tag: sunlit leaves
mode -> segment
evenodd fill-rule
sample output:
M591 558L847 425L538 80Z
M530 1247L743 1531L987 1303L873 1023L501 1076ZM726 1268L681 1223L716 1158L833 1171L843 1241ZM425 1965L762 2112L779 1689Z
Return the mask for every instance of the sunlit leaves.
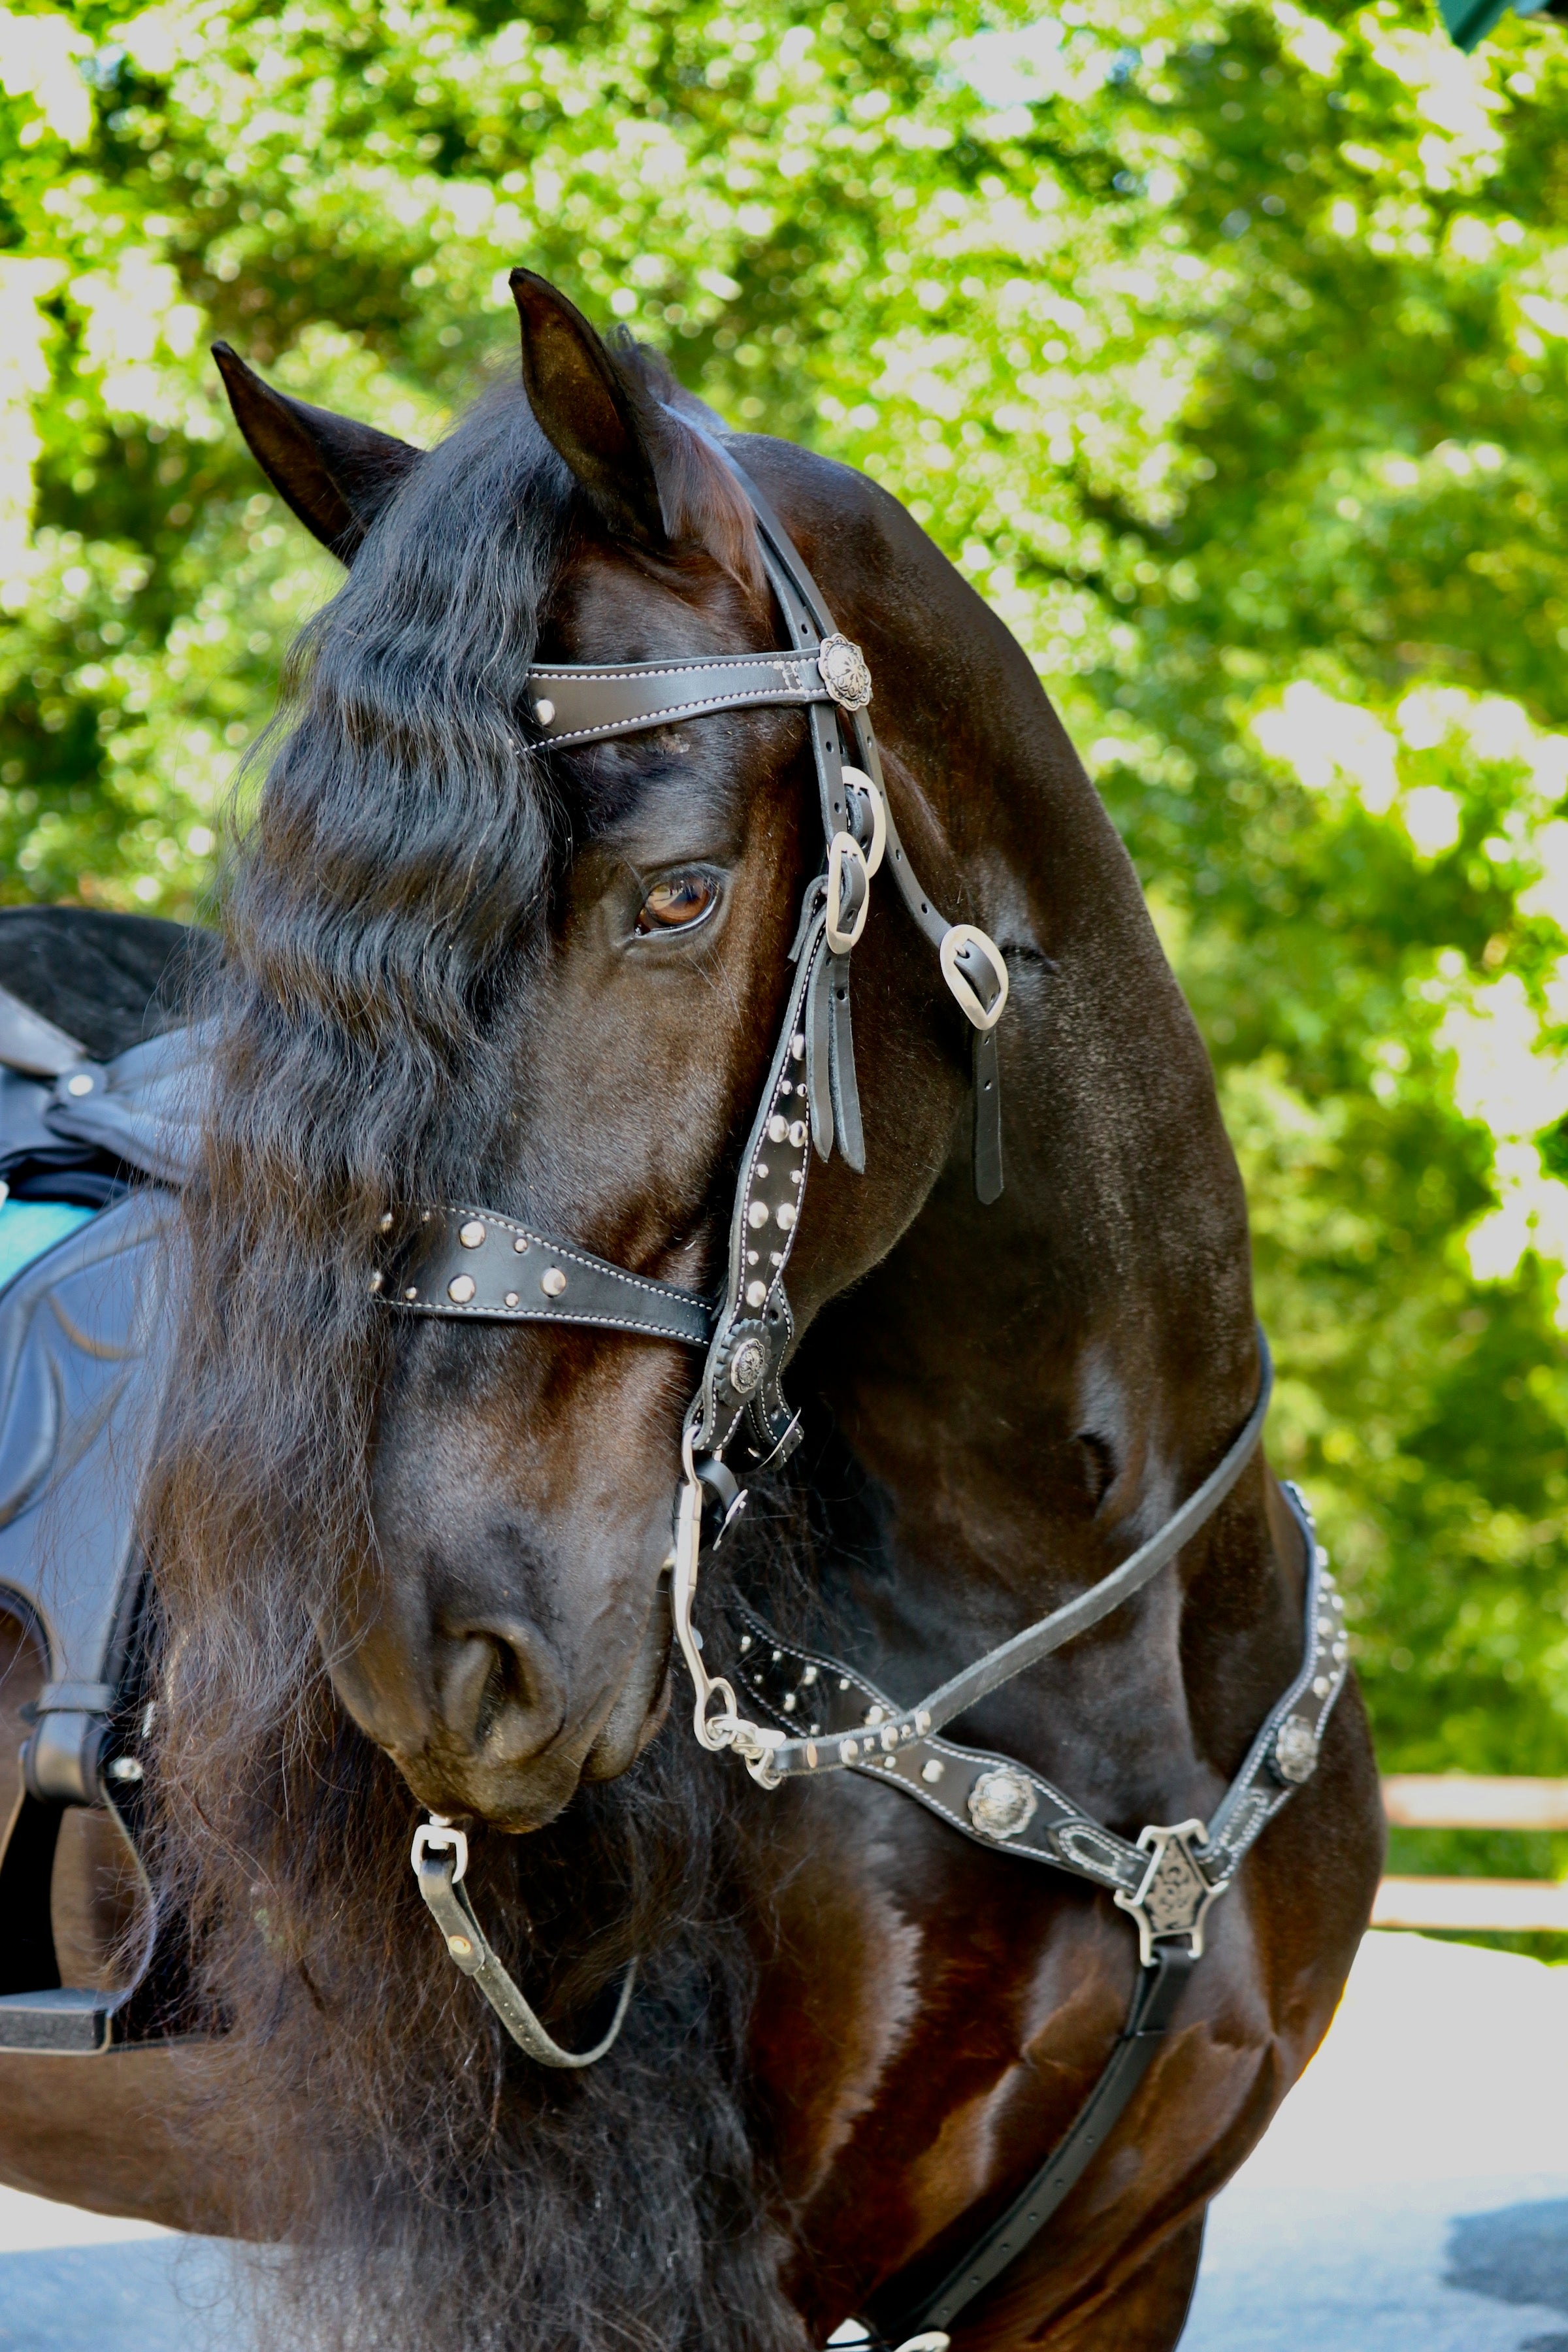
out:
M205 345L221 332L289 389L426 442L491 364L516 364L505 270L523 259L668 352L685 381L734 421L792 434L871 472L905 500L1020 635L1062 708L1129 841L1212 1046L1253 1197L1261 1297L1282 1364L1275 1451L1324 1498L1388 1752L1405 1761L1568 1769L1568 1456L1559 1334L1568 1167L1558 1093L1568 1035L1568 43L1558 26L1507 19L1475 58L1456 52L1423 0L1377 0L1326 21L1291 0L1027 5L672 0L401 0L372 10L340 0L175 0L153 10L87 1L0 13L0 861L9 893L190 909L203 884L234 767L271 711L284 646L335 575L263 488L219 401Z

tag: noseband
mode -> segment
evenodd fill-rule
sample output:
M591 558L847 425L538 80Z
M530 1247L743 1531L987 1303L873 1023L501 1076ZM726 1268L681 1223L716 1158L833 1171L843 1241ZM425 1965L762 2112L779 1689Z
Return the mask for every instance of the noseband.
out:
M468 1206L428 1206L395 1283L374 1274L371 1287L403 1312L454 1319L570 1324L680 1341L705 1350L701 1381L685 1415L669 1572L675 1633L695 1690L694 1735L707 1750L733 1749L762 1787L849 1769L901 1791L974 1842L1068 1872L1110 1893L1138 1928L1141 1964L1130 2016L1100 2082L1041 2172L944 2282L912 2305L878 2307L881 2338L942 2352L955 2315L1013 2261L1066 2197L1142 2081L1204 1946L1205 1920L1261 1831L1315 1770L1325 1726L1349 1670L1342 1606L1300 1491L1284 1488L1306 1545L1305 1639L1302 1666L1267 1717L1211 1820L1146 1826L1134 1843L1109 1830L1029 1767L943 1739L942 1727L1127 1601L1173 1559L1231 1491L1258 1444L1273 1376L1260 1330L1258 1396L1219 1465L1154 1535L1100 1581L910 1706L899 1705L851 1666L789 1645L742 1606L734 1681L709 1674L694 1619L705 1510L718 1518L717 1543L746 1499L727 1454L743 1444L749 1476L788 1456L801 1435L780 1383L795 1329L784 1283L813 1154L865 1168L850 1013L850 957L867 921L871 880L885 868L972 1029L973 1185L986 1205L1003 1190L996 1028L1008 999L1007 965L984 930L942 918L913 874L889 803L868 711L872 680L859 649L841 634L772 506L728 451L722 451L755 511L767 577L793 642L789 651L655 663L535 667L530 679L540 740L570 748L742 708L798 708L807 714L826 856L804 896L785 1013L743 1157L731 1223L727 1280L716 1302L633 1273L516 1220ZM629 2005L629 1970L610 2030L595 2048L574 2056L554 2042L485 1939L463 1887L467 1839L456 1825L434 1815L414 1842L415 1874L458 1967L474 1979L521 2047L549 2066L592 2064L611 2047Z

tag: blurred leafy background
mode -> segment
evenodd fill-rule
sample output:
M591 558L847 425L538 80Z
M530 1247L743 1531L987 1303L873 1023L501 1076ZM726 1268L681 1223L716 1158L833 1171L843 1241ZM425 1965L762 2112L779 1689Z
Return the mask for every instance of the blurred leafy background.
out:
M516 344L505 269L527 259L600 319L626 320L731 419L805 440L870 472L902 497L1026 644L1122 828L1210 1044L1254 1203L1261 1303L1282 1367L1272 1451L1316 1499L1353 1605L1359 1660L1387 1768L1568 1773L1568 36L1512 16L1469 58L1415 0L1312 16L1289 0L1067 0L1049 15L992 0L534 1L531 5L186 0L141 12L84 3L0 16L0 895L189 912L199 905L236 761L270 712L285 645L334 575L261 484L220 404L205 344L220 332L288 389L423 439ZM1544 1874L1568 1867L1568 1839L1406 1840L1405 1864Z

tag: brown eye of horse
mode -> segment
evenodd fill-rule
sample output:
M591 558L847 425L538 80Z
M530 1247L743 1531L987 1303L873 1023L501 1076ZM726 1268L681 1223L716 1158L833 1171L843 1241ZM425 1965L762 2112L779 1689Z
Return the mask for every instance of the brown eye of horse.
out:
M694 872L675 876L655 885L648 892L637 918L637 930L642 935L691 927L710 912L716 896L716 885L709 876Z

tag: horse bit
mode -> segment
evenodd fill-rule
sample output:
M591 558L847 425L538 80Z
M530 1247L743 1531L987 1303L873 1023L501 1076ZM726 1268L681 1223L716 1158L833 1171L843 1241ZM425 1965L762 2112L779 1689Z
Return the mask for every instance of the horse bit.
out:
M392 1285L379 1271L370 1284L387 1304L415 1315L506 1323L554 1322L677 1340L706 1350L702 1380L685 1417L668 1570L675 1633L695 1690L694 1733L704 1749L734 1751L761 1787L848 1769L900 1790L983 1846L1063 1869L1110 1893L1138 1929L1141 1964L1129 2016L1104 2073L1046 2164L982 2240L935 2288L899 2309L878 2299L879 2339L907 2352L944 2352L955 2315L1008 2266L1066 2197L1142 2080L1204 1945L1205 1919L1261 1832L1316 1768L1324 1727L1349 1670L1342 1606L1300 1490L1285 1487L1307 1555L1304 1663L1264 1722L1212 1819L1146 1826L1134 1843L1110 1831L1028 1767L942 1738L942 1727L1122 1604L1172 1559L1235 1486L1260 1438L1273 1377L1261 1330L1259 1393L1243 1429L1217 1465L1154 1536L1096 1584L962 1671L914 1706L900 1706L851 1666L789 1645L742 1603L735 1681L709 1675L694 1615L706 1509L719 1517L716 1544L746 1499L723 1455L743 1429L753 1476L792 1453L802 1433L780 1385L795 1328L784 1283L813 1152L865 1167L850 1015L850 957L866 924L871 879L885 866L973 1031L973 1180L983 1204L1003 1190L996 1028L1008 999L1008 971L997 946L973 924L948 924L920 887L900 839L868 716L872 680L858 647L836 630L820 593L771 505L728 451L721 451L754 509L768 579L795 645L787 651L671 662L537 667L530 674L534 721L545 744L581 746L734 709L797 706L809 721L827 857L804 898L785 1015L742 1160L731 1225L727 1282L718 1302L630 1272L522 1223L479 1208L437 1205L422 1211L412 1251ZM519 2046L543 2065L581 2069L605 2057L627 2014L636 1968L627 1969L609 2029L591 2050L568 2053L550 2035L485 1937L463 1883L468 1851L463 1829L436 1814L416 1831L411 1857L420 1890L459 1969L473 1979Z

